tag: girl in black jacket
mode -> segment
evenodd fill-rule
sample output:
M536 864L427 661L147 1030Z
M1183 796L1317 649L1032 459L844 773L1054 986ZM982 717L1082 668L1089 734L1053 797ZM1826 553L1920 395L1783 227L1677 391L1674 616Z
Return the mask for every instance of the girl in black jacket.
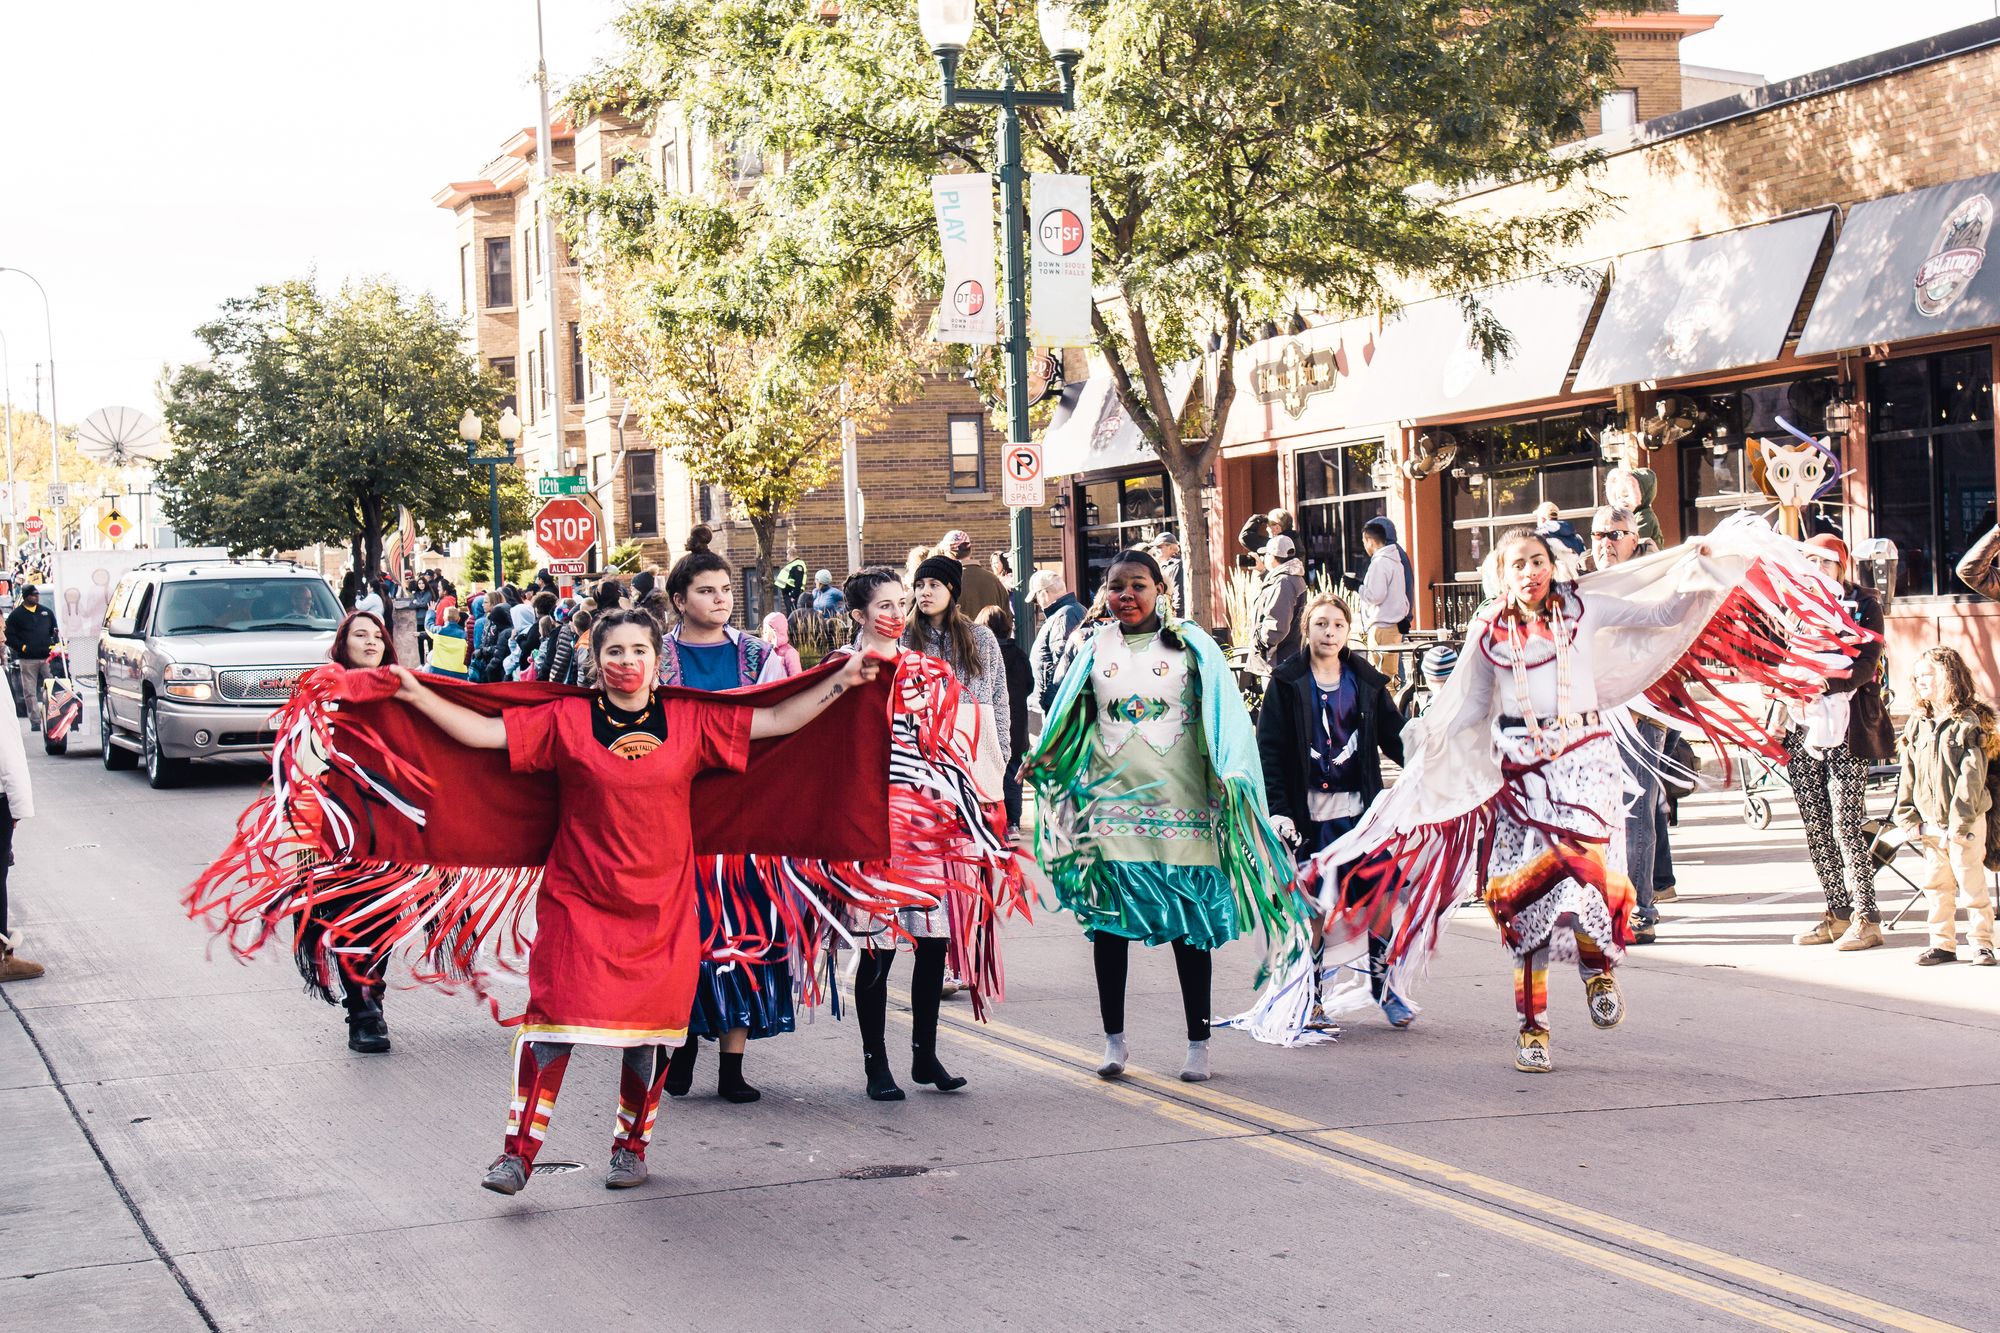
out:
M1402 763L1402 719L1388 690L1388 678L1347 647L1352 624L1345 603L1335 595L1321 593L1308 601L1303 611L1305 648L1275 669L1263 701L1257 732L1273 827L1294 844L1301 859L1321 850L1352 829L1367 807L1383 789L1381 757ZM1384 941L1370 937L1371 993L1393 1026L1406 1027L1416 1012L1385 985L1380 963ZM1315 1020L1325 1026L1325 1015L1315 1003Z

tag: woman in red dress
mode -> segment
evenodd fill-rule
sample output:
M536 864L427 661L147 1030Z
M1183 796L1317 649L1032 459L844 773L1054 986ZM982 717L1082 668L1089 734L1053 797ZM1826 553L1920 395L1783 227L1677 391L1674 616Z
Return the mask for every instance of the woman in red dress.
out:
M515 1085L504 1148L481 1182L488 1189L511 1195L527 1184L571 1050L578 1043L625 1048L619 1108L607 1188L630 1188L647 1179L645 1156L665 1076L667 1050L684 1041L701 957L688 811L690 783L704 769L743 769L751 740L786 735L808 723L845 690L875 676L879 660L859 654L824 686L754 710L726 699L663 698L652 691L659 669L660 629L644 611L605 614L593 627L592 646L602 691L488 717L447 700L401 666L397 695L462 745L507 751L514 771L555 773L561 814L536 906L536 937L529 959L529 1000L515 1047Z

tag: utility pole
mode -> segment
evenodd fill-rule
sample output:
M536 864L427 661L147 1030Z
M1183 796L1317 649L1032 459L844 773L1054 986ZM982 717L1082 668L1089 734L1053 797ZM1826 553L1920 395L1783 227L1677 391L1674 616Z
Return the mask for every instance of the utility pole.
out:
M544 366L544 383L548 386L551 416L555 438L555 470L567 471L566 433L564 428L562 374L573 362L565 343L567 329L561 317L560 276L557 264L556 228L551 205L554 148L551 129L549 82L545 55L542 0L536 0L535 14L538 60L536 77L539 105L539 134L537 154L541 184L541 243L547 280L546 296L550 330L550 365Z
M10 561L17 552L18 544L17 526L18 498L16 490L15 459L11 389L11 373L8 349L4 337L0 337L0 380L5 384L5 444L8 496L7 533L7 553Z

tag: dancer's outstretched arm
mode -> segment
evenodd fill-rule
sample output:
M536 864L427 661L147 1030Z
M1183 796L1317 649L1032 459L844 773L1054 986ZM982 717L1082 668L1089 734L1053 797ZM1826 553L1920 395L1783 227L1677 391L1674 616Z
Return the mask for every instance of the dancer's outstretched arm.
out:
M798 692L775 705L756 709L752 714L751 736L753 740L789 735L810 722L845 691L876 677L885 659L866 652L850 654L841 670L828 681L815 688Z

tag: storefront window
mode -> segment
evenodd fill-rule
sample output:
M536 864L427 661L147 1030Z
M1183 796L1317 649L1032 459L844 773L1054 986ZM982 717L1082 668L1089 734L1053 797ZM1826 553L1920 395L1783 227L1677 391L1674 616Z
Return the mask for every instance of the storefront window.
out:
M1604 425L1605 408L1593 407L1560 415L1446 428L1460 440L1460 454L1445 483L1449 537L1448 566L1457 580L1477 580L1480 566L1501 533L1515 526L1531 526L1533 509L1549 500L1581 530L1600 501L1602 478L1608 467L1599 456L1596 440Z
M1780 417L1817 438L1823 436L1825 407L1835 394L1835 377L1823 374L1751 385L1680 394L1691 402L1702 427L1679 446L1682 534L1688 536L1710 533L1730 512L1745 508L1764 510L1776 503L1758 487L1749 465L1746 441L1772 440L1785 445L1797 443L1777 422ZM1805 520L1808 532L1840 531L1838 489Z
M1386 494L1371 480L1371 469L1383 455L1383 441L1376 440L1300 452L1295 457L1298 534L1309 579L1320 575L1337 582L1343 576L1361 577L1368 560L1361 541L1361 528L1369 518L1386 513Z
M1162 527L1170 526L1173 511L1171 490L1163 472L1091 483L1081 489L1081 584L1077 594L1087 603L1094 596L1115 556L1122 550L1141 545Z
M1991 401L1991 354L1980 348L1898 360L1869 366L1869 464L1874 533L1897 543L1899 559L1897 595L1968 594L1953 570L1971 543L1995 521L1995 479Z

